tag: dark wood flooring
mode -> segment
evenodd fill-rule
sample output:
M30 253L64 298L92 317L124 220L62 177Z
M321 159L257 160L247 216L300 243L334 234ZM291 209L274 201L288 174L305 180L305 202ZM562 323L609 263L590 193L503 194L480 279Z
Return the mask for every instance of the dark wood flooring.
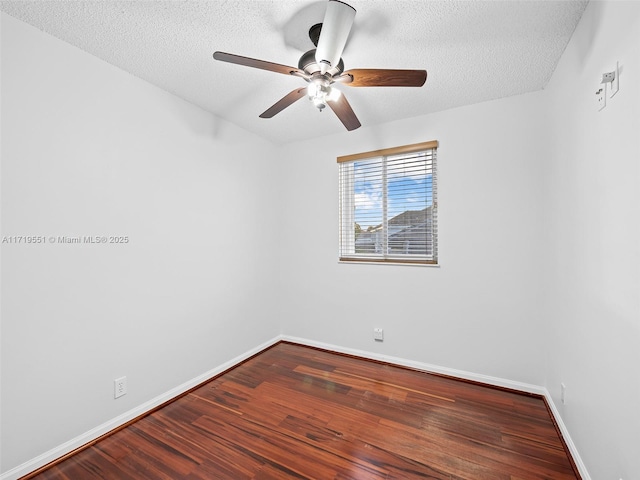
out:
M574 479L578 478L542 398L493 388L286 343L280 343L186 395L31 478L42 479L188 479L360 479Z

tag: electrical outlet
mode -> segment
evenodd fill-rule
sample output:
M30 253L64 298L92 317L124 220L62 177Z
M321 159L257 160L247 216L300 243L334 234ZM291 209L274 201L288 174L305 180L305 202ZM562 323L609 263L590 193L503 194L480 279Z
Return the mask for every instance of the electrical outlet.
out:
M561 383L561 402L563 405L566 404L566 385L563 383Z
M384 340L384 336L383 329L381 328L374 328L373 334L374 336L374 340L379 341L381 341L380 342Z
M596 96L598 108L598 111L602 110L606 105L606 84L601 85L603 86L599 86L599 88L596 92Z
M126 376L114 380L114 398L118 398L126 394L127 393L127 389Z

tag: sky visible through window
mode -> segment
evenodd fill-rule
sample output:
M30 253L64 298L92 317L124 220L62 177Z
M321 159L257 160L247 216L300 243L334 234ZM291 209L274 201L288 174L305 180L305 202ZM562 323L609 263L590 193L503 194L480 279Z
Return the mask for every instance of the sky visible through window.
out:
M388 220L406 211L420 211L432 205L432 185L431 160L425 161L424 157L407 161L406 157L398 158L390 157L387 162L387 200ZM379 167L374 166L374 162L379 162L379 158L370 161L354 162L354 169L355 221L364 232L369 228L374 228L382 224L383 207L382 172Z

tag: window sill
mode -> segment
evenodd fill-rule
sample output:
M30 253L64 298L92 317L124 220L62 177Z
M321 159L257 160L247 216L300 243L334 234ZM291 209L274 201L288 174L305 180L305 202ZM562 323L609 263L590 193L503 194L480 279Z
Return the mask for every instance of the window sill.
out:
M427 267L439 267L439 264L431 261L411 260L393 259L383 260L379 260L367 258L358 259L356 258L339 258L338 263L341 264L351 264L380 265L410 266Z

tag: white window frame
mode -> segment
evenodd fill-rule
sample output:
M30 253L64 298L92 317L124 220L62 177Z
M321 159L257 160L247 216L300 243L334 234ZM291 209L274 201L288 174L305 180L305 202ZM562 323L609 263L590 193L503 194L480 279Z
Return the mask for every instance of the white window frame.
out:
M337 161L339 165L339 261L347 263L356 262L427 265L438 265L437 198L437 183L436 152L438 145L437 141L426 142L338 157ZM431 163L432 200L431 209L431 223L432 255L403 254L389 254L388 247L387 180L387 158L405 154L413 154L424 152L429 156ZM374 160L378 158L381 162L382 197L382 229L380 234L382 245L378 249L382 253L356 253L355 232L354 228L355 218L354 164L358 161Z

